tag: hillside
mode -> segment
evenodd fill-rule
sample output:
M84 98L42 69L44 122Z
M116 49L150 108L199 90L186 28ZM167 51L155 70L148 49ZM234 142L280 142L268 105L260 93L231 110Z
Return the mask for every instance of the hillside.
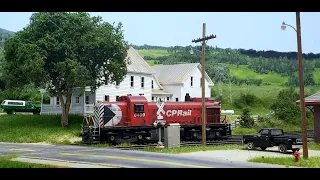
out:
M213 48L207 52L206 61L206 71L216 84L212 89L212 96L222 102L223 109L234 109L237 115L241 113L241 109L234 106L234 101L239 98L241 94L253 94L261 99L261 104L252 107L252 113L257 115L269 113L271 104L275 101L278 94L283 88L293 87L298 90L297 81L297 61L292 52L281 52L271 51L275 53L264 54L258 51L251 54L243 50L238 50ZM151 66L162 64L170 64L190 62L199 62L201 58L201 53L195 51L194 58L188 51L189 47L177 47L178 50L170 50L170 47L164 47L155 49L147 48L135 47ZM319 91L320 87L320 77L319 54L314 54L304 54L306 59L305 72L305 77L309 83L305 85L306 94L310 95ZM267 57L258 56L256 54L262 54ZM280 54L277 59L277 54ZM252 50L246 50L251 52Z
M0 28L0 48L4 46L3 45L4 41L8 39L10 37L16 33L5 29Z

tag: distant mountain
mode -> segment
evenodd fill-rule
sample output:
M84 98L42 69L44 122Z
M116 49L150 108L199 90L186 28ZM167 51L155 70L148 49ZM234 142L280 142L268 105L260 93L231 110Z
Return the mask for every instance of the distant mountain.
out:
M5 40L6 40L15 34L16 33L5 29L0 28L0 47L3 47L3 44Z
M14 34L15 32L4 29L0 28L0 33L3 33Z

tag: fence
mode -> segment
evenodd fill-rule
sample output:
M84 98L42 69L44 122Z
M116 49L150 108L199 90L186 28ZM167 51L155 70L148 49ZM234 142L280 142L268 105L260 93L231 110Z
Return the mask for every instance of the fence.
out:
M240 119L238 118L236 119L232 122L231 123L231 128L241 127L240 126ZM256 116L251 116L254 120L255 124L258 120Z

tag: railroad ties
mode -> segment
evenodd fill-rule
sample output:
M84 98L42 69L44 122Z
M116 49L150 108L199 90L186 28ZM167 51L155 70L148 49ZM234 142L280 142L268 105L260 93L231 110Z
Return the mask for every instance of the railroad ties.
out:
M242 135L234 135L224 140L211 140L207 141L207 146L227 145L242 145ZM118 146L114 146L110 147L113 149L128 150L142 150L146 148L155 148L157 147L157 143L152 143L148 144L134 144L126 146L116 145ZM200 141L181 141L180 145L181 147L188 146L199 146L203 143ZM297 131L291 131L289 132L285 132L285 135L294 135L302 137L301 136L301 132ZM308 130L308 138L312 139L314 134L314 131L312 130Z

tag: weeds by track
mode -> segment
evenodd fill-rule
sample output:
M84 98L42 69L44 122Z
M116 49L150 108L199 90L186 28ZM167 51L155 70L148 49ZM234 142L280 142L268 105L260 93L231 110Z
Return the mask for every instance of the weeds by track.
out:
M231 136L231 138L224 140L211 140L206 142L207 146L228 145L241 145L242 143L242 139L238 138L232 138ZM152 147L156 148L160 148L157 143L153 143L151 144L147 144L135 145L137 144L126 146L116 146L110 147L114 149L129 150L143 150L143 149ZM181 141L180 146L180 147L189 146L198 146L202 144L202 142L200 141Z

